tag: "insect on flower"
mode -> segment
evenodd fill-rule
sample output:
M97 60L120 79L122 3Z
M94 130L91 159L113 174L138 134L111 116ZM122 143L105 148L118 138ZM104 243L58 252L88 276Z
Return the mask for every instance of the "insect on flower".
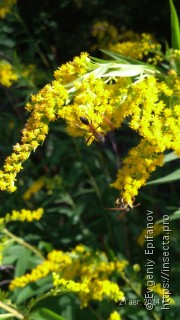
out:
M141 204L139 203L135 205L131 205L125 202L123 198L119 197L118 197L115 202L115 207L113 208L104 208L105 210L120 211L124 211L124 212L121 216L121 217L127 212L128 212L135 207L139 206ZM135 197L133 200L134 203L135 199Z
M90 123L88 119L84 117L80 117L81 122L88 127L89 130L88 131L93 134L88 138L87 143L91 137L94 136L95 140L100 143L104 143L105 142L105 138L103 134L97 131L97 130L99 126L95 128L96 127L92 124L92 120L91 123ZM79 127L78 124L77 126Z

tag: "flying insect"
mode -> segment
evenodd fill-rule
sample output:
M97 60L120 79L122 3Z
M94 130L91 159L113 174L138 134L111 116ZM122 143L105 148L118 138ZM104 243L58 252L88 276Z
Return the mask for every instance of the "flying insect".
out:
M92 120L90 123L89 120L85 117L80 116L80 119L82 123L88 127L88 131L93 134L91 135L94 136L95 140L100 143L104 143L105 142L105 138L103 134L102 133L97 131L97 130L99 126L97 127L96 127L92 124ZM88 142L91 137L92 136L90 136L87 141Z

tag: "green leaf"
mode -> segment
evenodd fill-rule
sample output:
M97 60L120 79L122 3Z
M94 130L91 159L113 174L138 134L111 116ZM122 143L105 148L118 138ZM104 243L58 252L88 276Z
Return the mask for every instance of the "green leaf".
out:
M178 219L180 219L180 209L178 209L178 210L173 213L173 214L169 216L169 220L172 221ZM156 224L160 224L164 222L162 218L161 220L156 221L155 225Z
M164 161L165 163L178 159L178 156L173 153L175 152L172 152L166 155L165 156Z
M125 64L117 64L113 66L115 67L113 68L115 69L111 68L111 64L109 70L105 73L100 76L104 77L133 77L139 75L141 75L145 73L152 73L152 70L144 67L144 66L137 65Z
M151 69L157 72L158 72L158 69L151 65L147 63L137 60L124 56L118 53L113 52L108 50L106 50L102 49L104 50L100 50L104 53L108 55L113 58L113 59L119 61L117 62L127 64L134 65L138 65L146 67L149 69Z
M8 296L8 292L2 291L0 288L0 301L4 301Z
M180 29L178 16L172 0L170 0L169 3L170 3L171 19L171 26L172 48L180 50Z
M5 247L4 254L3 263L6 264L12 264L17 260L21 258L25 253L26 255L27 249L25 248L21 245L12 245L10 246L6 248Z
M176 211L170 216L170 221L178 219L180 219L180 209Z
M161 178L148 182L147 185L157 184L168 183L174 181L180 180L180 169L176 170L170 174L167 175Z
M50 275L45 278L43 278L39 280L34 283L32 283L23 288L19 289L16 289L14 292L14 299L16 300L16 304L20 304L24 302L26 300L34 296L43 294L44 293L52 288L51 275Z
M39 308L32 312L30 316L30 320L66 320L63 317L52 311L46 308Z
M25 249L23 253L18 260L16 266L15 273L15 277L17 277L21 276L25 273L29 266L29 260L32 254L31 250Z
M108 50L101 49L100 51L101 51L115 60L117 60L119 62L121 61L125 63L135 64L139 64L142 65L143 63L143 62L141 63L140 61L126 57L118 53L113 52Z

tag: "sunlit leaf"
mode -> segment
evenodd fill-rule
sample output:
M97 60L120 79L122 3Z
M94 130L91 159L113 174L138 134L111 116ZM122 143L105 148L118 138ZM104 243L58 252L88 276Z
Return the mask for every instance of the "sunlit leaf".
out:
M2 314L0 315L0 319L4 320L7 319L12 318L12 314L10 313L6 313L8 314Z
M45 308L40 308L32 312L30 316L30 320L66 320L63 317L54 312L49 309Z
M166 155L165 156L164 161L165 163L168 162L178 159L178 156L173 153L175 152L172 152Z
M52 287L52 283L50 282L51 276L47 276L46 278L43 278L39 280L35 283L32 283L23 288L15 290L14 294L16 297L16 303L19 304L30 298L43 293L51 289Z
M171 221L175 220L180 219L180 209L178 209L178 210L174 212L174 213L169 216L169 220ZM162 219L157 221L156 220L156 224L159 224L164 222L164 220Z
M172 41L172 45L173 49L177 49L180 50L180 29L178 16L172 0L170 0L171 19L171 31Z
M177 170L176 170L170 174L167 175L161 178L148 182L147 185L158 184L167 183L171 183L169 182L180 180L180 169L179 169Z

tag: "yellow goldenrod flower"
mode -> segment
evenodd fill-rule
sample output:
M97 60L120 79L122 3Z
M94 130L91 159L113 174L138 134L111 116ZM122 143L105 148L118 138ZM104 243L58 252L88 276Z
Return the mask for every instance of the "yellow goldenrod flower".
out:
M155 224L153 227L153 233L150 235L153 237L155 237L162 233L163 229L163 225L161 224ZM147 235L147 228L145 228L145 230L144 228L140 234L137 239L137 243L141 246L143 246L145 242L145 235Z
M67 124L67 132L74 137L85 136L89 145L95 140L102 142L106 134L110 131L121 126L125 118L127 118L131 129L137 132L141 139L138 145L129 151L128 157L124 159L122 168L118 171L116 181L111 185L119 190L124 203L132 208L133 198L137 195L140 188L145 185L152 172L159 166L163 166L164 151L171 149L180 156L180 123L179 116L180 94L180 79L176 72L170 72L164 77L158 77L160 72L155 69L148 69L146 76L142 75L143 69L138 71L139 77L133 80L124 73L124 78L117 71L121 71L122 65L115 62L102 63L91 60L87 54L83 53L80 57L76 57L73 61L62 66L55 72L55 79L52 83L47 85L38 93L32 97L31 101L27 106L27 110L31 111L31 115L22 133L21 144L17 143L14 147L14 153L6 159L4 167L0 172L0 190L15 191L15 181L17 173L21 170L22 164L29 156L44 140L48 132L50 122L60 118L64 119ZM147 35L142 35L142 45L144 55L153 50L158 51L158 45ZM179 52L173 51L175 59L179 60ZM109 72L113 74L113 76L108 76Z
M141 140L138 146L130 150L129 154L123 162L123 168L118 171L117 176L117 180L111 185L121 191L121 195L125 202L131 206L133 205L133 199L137 194L140 187L143 186L149 177L151 172L155 170L157 166L163 166L163 158L164 158L163 154L156 154L157 147L154 147L148 144L146 140Z
M88 253L87 252L86 248L84 248L86 247L80 244L79 244L70 252L75 253L77 253L82 254L80 253L84 254Z
M17 143L14 147L14 153L6 159L4 167L4 172L0 170L0 190L7 190L11 192L15 191L16 187L14 185L15 178L20 169L22 163L29 157L30 153L36 149L38 145L43 142L48 132L48 127L49 121L55 120L56 116L56 109L61 107L67 97L67 92L65 88L61 85L54 82L53 86L51 87L48 85L41 90L37 95L32 98L32 105L28 104L27 109L32 110L32 114L22 132L22 144Z
M13 69L12 65L8 62L4 60L1 60L0 63L0 84L2 84L4 86L9 87L11 86L13 82L17 81L18 77L18 76L14 70ZM0 7L0 11L1 13L1 9Z
M153 57L147 59L147 62L152 64L156 64L162 61L163 59L161 52L161 48L160 44L156 43L152 36L148 34L143 33L140 37L135 36L133 40L132 38L131 41L123 41L122 43L118 43L109 47L110 50L114 52L120 53L120 54L130 58L138 60L142 60L151 53L152 54L153 52Z
M113 262L108 260L105 254L99 252L93 253L89 248L79 245L69 252L65 252L54 250L48 254L47 259L37 266L31 272L26 274L11 281L10 290L13 290L18 287L25 287L29 282L34 282L46 276L50 273L53 273L54 294L61 292L66 292L68 291L77 293L81 301L82 306L86 307L90 300L103 300L105 297L117 301L122 300L124 296L123 292L119 289L118 285L110 280L109 278L115 271L117 275L121 275L127 263L126 261L121 261L117 260Z
M120 315L117 311L113 311L110 315L108 319L109 320L121 320L121 316Z
M78 292L85 293L89 293L89 289L86 283L79 283L72 280L66 280L60 277L57 273L53 273L53 284L55 288L60 287L61 292L68 292L68 291L76 293Z
M166 302L170 304L175 304L175 302L173 298L171 298L171 295L168 289L161 287L163 286L159 283L158 282L155 286L151 286L150 289L154 292L158 294L159 296L163 297L164 302Z
M44 212L43 208L39 208L36 210L31 211L33 210L22 209L19 211L13 210L11 214L7 213L4 218L2 218L4 223L8 223L12 221L25 221L32 222L34 220L40 220Z
M72 82L76 80L78 76L81 76L85 74L88 70L88 65L90 62L90 60L87 53L81 53L81 56L79 57L75 57L73 61L74 62L69 62L63 65L57 70L54 73L54 75L55 79L64 85Z
M39 192L37 191L41 190L45 183L45 182L43 178L39 178L41 179L36 180L26 191L23 195L23 199L25 200L29 200L33 194Z
M14 290L17 287L22 287L26 286L29 282L34 282L46 276L51 272L56 271L60 268L62 269L62 270L67 268L67 266L72 264L71 257L67 254L66 254L61 251L59 251L55 250L48 254L47 260L43 261L42 263L32 270L32 272L25 275L21 277L18 277L13 280L10 285L10 290Z
M100 280L96 279L88 283L89 292L81 294L82 293L79 294L84 308L88 303L91 300L96 300L101 301L106 297L117 302L120 300L124 299L124 295L122 291L121 292L117 284L112 282L108 280Z

